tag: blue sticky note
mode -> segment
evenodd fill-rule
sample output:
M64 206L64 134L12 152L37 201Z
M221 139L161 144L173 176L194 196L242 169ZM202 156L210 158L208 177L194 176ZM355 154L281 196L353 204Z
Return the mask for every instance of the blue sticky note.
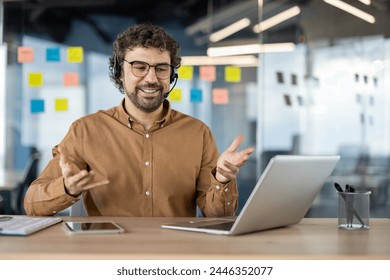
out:
M31 113L39 113L44 112L44 100L40 99L32 99L30 105L31 109Z
M46 60L49 61L56 62L60 61L60 48L47 48L46 51Z
M193 102L202 102L202 90L200 89L193 88L195 89L191 89L190 94L190 101Z

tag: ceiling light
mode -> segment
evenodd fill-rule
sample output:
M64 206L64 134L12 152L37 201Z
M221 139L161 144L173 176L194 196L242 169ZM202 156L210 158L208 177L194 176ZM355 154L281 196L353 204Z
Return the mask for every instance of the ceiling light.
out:
M358 0L361 2L366 5L370 5L371 4L371 0Z
M211 47L207 49L207 55L212 57L223 56L239 55L250 54L255 54L269 52L283 52L292 51L296 48L294 43L276 43L274 44L256 44L238 45L234 46L216 47Z
M375 17L357 8L342 1L338 0L322 0L325 2L336 7L345 11L368 22L372 24L375 23Z
M224 25L227 22L231 22L236 19L245 17L248 13L248 11L257 11L257 3L253 1L238 1L226 6L219 10L213 12L211 21L209 15L191 25L186 28L185 31L187 35L192 36L200 32L204 33L208 33L210 29L217 29Z
M211 42L217 42L241 30L245 28L250 25L251 21L248 18L244 18L210 35L209 38Z
M299 14L301 9L297 6L295 6L291 8L284 11L280 13L261 22L253 27L253 31L256 33L259 33L264 31L293 17Z
M194 66L205 65L236 65L253 66L257 66L258 64L258 59L256 56L250 55L243 55L239 56L220 57L198 56L183 56L182 58L181 65L190 65Z

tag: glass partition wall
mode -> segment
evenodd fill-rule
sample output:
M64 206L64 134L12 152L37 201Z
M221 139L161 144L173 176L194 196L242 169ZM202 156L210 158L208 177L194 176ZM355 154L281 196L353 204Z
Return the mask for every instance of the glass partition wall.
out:
M389 28L390 24L389 1L284 1L284 12L295 6L300 10L280 26L278 32L278 25L264 31L262 38L264 43L290 38L295 45L295 50L283 53L261 54L259 69L259 94L263 95L259 107L258 122L262 122L257 134L262 140L257 142L258 151L263 155L260 159L268 160L270 156L281 152L289 154L311 154L318 155L337 154L341 155L341 160L307 215L310 216L337 217L337 195L332 183L337 182L343 186L350 184L361 190L371 190L371 215L390 217L390 202L388 197L390 164L389 159L389 115L390 69ZM264 1L264 12L269 5L277 1ZM273 15L264 13L263 19L269 18Z
M340 154L341 160L307 214L312 217L337 217L337 194L332 183L353 184L357 189L371 190L372 217L390 217L389 183L390 117L389 110L390 72L390 1L381 0L363 1L331 1L235 0L229 1L206 0L201 1L184 1L187 5L199 3L188 11L188 19L163 16L165 12L144 15L150 21L163 26L181 43L183 60L179 73L179 81L169 97L173 108L198 118L210 126L220 151L226 149L237 134L242 133L246 137L242 147L253 146L257 149L238 175L240 210L270 158L278 154L304 154L317 155ZM32 145L42 152L41 170L51 157L50 150L64 135L71 121L77 117L119 104L121 96L108 78L108 59L115 36L130 24L142 21L134 8L124 7L138 1L106 1L107 8L95 10L93 5L103 5L105 1L85 2L81 8L89 14L81 19L77 5L64 7L65 3L53 0L40 7L36 1L4 1L4 40L7 46L6 88L5 165L10 168L23 169ZM32 62L19 62L19 47L34 48L36 59ZM79 55L81 47L83 60L70 63L65 59L71 49ZM44 84L29 79L29 74L37 72L43 74ZM43 24L34 26L28 20L38 19L46 14ZM58 19L51 23L47 14L56 15ZM115 5L121 9L120 15L113 12ZM149 8L141 9L147 3L136 6L146 13ZM176 1L166 1L167 8Z
M255 86L249 80L241 86L242 93L229 87L229 92L235 99L230 106L240 106L236 113L233 107L225 110L236 114L237 123L232 119L227 130L239 129L248 136L248 145L256 145L256 153L239 175L239 183L242 206L270 158L276 154L341 155L341 160L306 216L325 217L337 217L337 193L333 185L335 181L343 186L350 184L361 190L371 190L372 216L390 216L389 183L389 133L390 51L389 47L390 1L254 1L242 2L236 9L241 18L249 18L252 23L245 27L244 35L235 34L217 43L209 42L214 51L219 50L244 55L256 53L259 60L258 67L249 71L257 71ZM254 23L253 8L249 5L257 4L258 18ZM213 14L214 18L221 19L223 13L220 9ZM239 9L246 4L252 12ZM212 119L231 119L227 111L225 117ZM232 25L236 18L230 17ZM213 124L214 132L218 124ZM227 7L224 13L230 13ZM217 137L224 139L220 133ZM258 49L253 51L256 44Z

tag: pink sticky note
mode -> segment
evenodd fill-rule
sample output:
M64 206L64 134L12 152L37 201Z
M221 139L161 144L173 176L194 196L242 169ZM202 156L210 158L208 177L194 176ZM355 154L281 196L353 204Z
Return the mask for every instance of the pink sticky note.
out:
M215 88L217 89L213 89L212 93L213 99L213 103L216 104L228 104L229 102L229 97L228 90L223 88Z
M34 49L31 47L18 47L17 52L17 59L18 63L34 62Z
M214 66L200 66L199 70L200 72L200 79L206 81L208 81L212 82L216 80L216 67Z
M65 73L63 77L64 82L64 86L78 86L79 84L79 77L78 73Z

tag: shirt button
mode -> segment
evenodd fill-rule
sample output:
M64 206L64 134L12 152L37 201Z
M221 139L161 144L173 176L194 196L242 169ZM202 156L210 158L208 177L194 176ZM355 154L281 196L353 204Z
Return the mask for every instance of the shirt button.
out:
M146 191L145 194L146 196L150 196L151 192L150 194L150 191Z
M150 136L148 133L144 136L147 138L151 137Z
M229 206L230 204L230 202L227 202L226 205Z
M225 188L224 192L227 193L229 190L229 188Z
M145 166L149 166L150 164L149 160L148 162L147 160L144 164Z
M219 190L221 188L219 187L221 186L217 185L215 186L216 190Z

